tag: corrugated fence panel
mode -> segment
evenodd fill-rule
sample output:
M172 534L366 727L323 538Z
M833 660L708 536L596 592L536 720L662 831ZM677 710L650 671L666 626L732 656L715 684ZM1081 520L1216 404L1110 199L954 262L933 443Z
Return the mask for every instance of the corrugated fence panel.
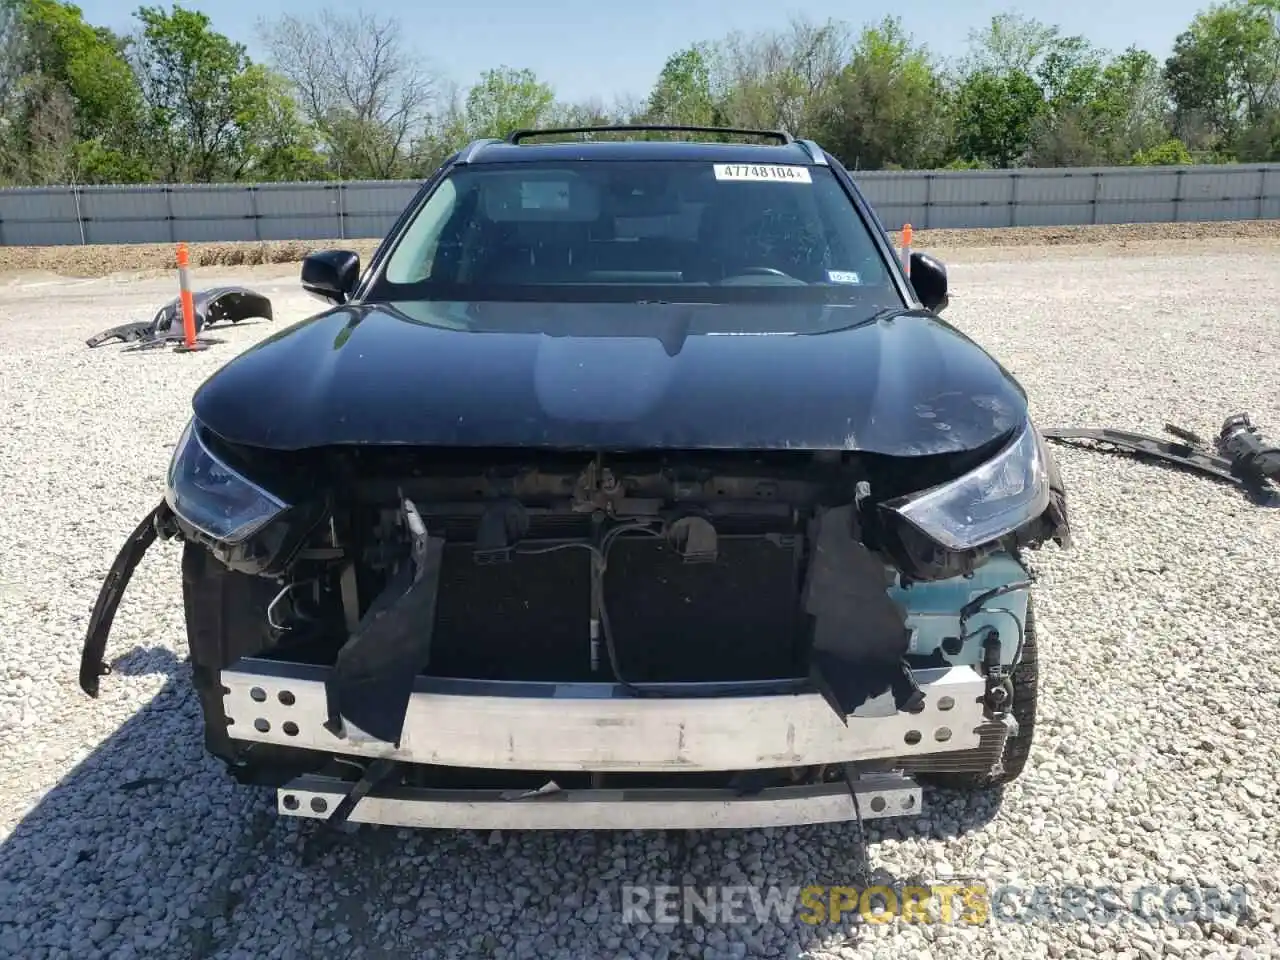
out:
M121 187L87 187L80 192L80 206L86 241L90 243L114 243L159 242L169 240L172 220L168 205L168 194L161 190ZM79 228L72 219L71 227L78 237Z
M198 189L173 189L170 194L175 239L194 242L245 241L257 239L253 203L254 191L243 188L237 191L219 190L216 185L203 185Z
M1020 173L1012 182L1010 201L1014 226L1050 226L1093 223L1099 180L1099 176L1087 171L1037 172Z
M354 182L346 185L344 192L348 236L357 237L383 237L399 215L412 199L420 185L418 181L397 182L391 181L375 182Z
M1004 172L992 171L942 173L935 176L931 183L926 229L1004 227L1013 225L1014 179Z
M258 218L258 229L263 240L310 240L343 237L339 184L334 183L260 184L255 191Z
M1280 219L1280 166L1276 166L1263 171L1263 187L1261 191L1260 212L1259 219Z
M0 189L0 245L48 245L192 241L381 239L418 189L421 181L371 181L246 184L105 186ZM859 171L853 175L888 229L897 231L905 222L922 229L1267 219L1280 218L1280 164L1173 168L1095 168L1000 171Z
M1097 222L1103 224L1157 222L1171 222L1182 219L1178 207L1181 178L1176 169L1142 169L1116 171L1099 179Z
M854 174L859 186L887 228L896 231L905 223L921 224L926 211L929 191L925 178L909 173L870 172Z

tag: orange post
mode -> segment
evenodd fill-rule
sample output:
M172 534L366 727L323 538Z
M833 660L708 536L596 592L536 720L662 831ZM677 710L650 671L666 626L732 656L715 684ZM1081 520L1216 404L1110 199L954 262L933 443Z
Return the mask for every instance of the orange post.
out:
M196 332L194 306L189 273L189 252L187 244L184 242L177 245L177 260L180 290L180 302L182 314L184 342L176 348L180 352L190 352L204 349L206 345L198 342Z
M913 234L911 225L907 222L902 229L902 244L901 259L903 268L909 278L910 275L910 262Z

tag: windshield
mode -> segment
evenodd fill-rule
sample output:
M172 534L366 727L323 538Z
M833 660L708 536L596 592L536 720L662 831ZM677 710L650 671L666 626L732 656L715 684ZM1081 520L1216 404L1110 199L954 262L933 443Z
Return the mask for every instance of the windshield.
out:
M369 300L528 300L589 302L798 303L856 305L874 311L904 305L869 229L830 169L823 167L732 164L678 161L607 161L516 162L460 167L449 173L412 218L369 292Z

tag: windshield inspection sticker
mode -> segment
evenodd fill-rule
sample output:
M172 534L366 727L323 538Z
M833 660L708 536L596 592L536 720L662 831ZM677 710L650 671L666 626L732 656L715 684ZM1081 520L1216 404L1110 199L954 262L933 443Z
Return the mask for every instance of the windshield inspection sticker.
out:
M811 173L806 167L790 165L718 164L714 164L714 172L717 180L724 181L783 182L811 184Z
M827 270L828 281L832 283L851 284L860 284L860 276L857 272L836 270Z

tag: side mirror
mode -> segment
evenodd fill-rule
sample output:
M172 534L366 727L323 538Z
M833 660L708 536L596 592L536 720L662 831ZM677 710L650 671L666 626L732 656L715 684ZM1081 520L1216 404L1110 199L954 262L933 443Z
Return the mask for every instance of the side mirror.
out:
M913 251L910 258L910 280L922 304L928 309L936 313L942 312L949 303L947 270L941 261L925 253Z
M306 292L327 303L340 304L347 302L356 285L360 270L360 258L356 252L344 250L327 250L310 254L304 259L301 269L301 285Z

